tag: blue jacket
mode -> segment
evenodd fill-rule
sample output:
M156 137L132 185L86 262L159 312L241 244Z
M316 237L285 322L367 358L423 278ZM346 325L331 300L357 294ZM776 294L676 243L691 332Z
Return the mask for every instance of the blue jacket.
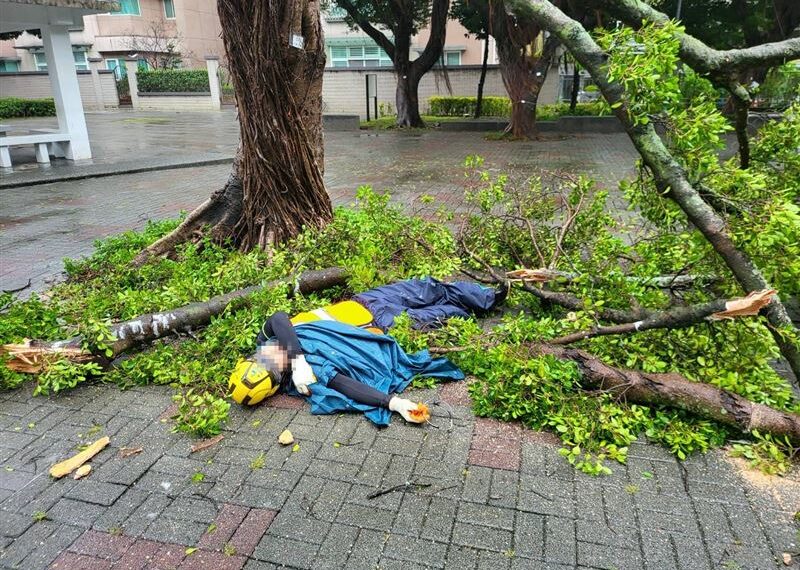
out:
M327 387L327 383L338 373L348 376L387 394L402 392L415 376L419 375L448 380L462 380L464 376L460 369L445 358L432 358L428 351L424 350L411 355L405 353L395 339L387 335L374 334L363 329L335 321L320 320L295 326L295 330L306 359L312 368L317 380L310 387L311 412L315 414L327 414L353 410L362 411L375 425L384 426L389 425L391 413L388 409L361 404Z

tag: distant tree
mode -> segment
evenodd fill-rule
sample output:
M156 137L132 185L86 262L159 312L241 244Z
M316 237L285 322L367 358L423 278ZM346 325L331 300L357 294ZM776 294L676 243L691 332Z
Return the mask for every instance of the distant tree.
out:
M554 36L544 39L541 28L529 15L529 8L525 0L455 0L452 13L467 30L476 35L487 33L495 39L503 81L512 104L511 119L509 129L514 137L531 138L536 135L536 108L538 97L545 80L558 44Z
M146 60L150 69L175 69L180 67L185 56L190 56L190 53L181 51L182 37L179 33L169 33L163 21L150 21L147 26L146 34L135 35L131 31L127 47L131 52L137 52L140 58Z
M441 58L444 45L450 0L336 0L334 4L346 11L345 21L351 26L360 28L382 48L392 61L397 78L396 103L398 126L409 127L425 126L419 111L418 88L421 79ZM429 23L430 36L421 54L414 60L411 56L411 39Z

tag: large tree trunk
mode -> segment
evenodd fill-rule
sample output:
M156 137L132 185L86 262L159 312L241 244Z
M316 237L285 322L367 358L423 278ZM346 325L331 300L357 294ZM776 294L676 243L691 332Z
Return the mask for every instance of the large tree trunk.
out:
M484 86L487 72L489 51L489 37L487 36L484 40L484 48L482 61L481 72L478 85L476 105L474 116L476 119L481 117Z
M218 0L218 9L230 74L235 90L240 128L240 143L228 182L199 207L172 233L145 250L134 260L134 264L144 263L150 256L168 254L179 244L208 227L217 241L231 240L233 245L245 251L286 241L300 233L304 227L319 227L332 220L332 206L323 184L322 81L325 53L317 0L274 0L266 3L241 0Z
M502 79L512 104L511 119L508 129L514 138L525 138L532 139L536 137L536 104L555 50L555 35L548 38L540 54L536 57L528 53L540 33L540 28L534 24L517 20L507 16L502 6L498 6L491 32L496 42Z
M401 127L410 127L421 128L425 126L419 111L419 103L418 94L419 78L408 68L397 70L396 108L397 110L397 125Z

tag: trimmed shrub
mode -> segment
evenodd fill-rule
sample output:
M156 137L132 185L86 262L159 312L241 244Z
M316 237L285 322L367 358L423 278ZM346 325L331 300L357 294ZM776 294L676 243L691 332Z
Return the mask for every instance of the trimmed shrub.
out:
M438 116L473 116L476 108L477 98L473 96L463 97L446 97L434 96L429 99L430 114ZM505 117L510 116L511 108L511 101L506 97L484 96L482 106L482 116L490 116Z
M5 98L0 98L0 119L5 119L21 117L31 117L52 116L56 115L54 101L52 98L42 99L25 99L13 97L7 97Z
M137 72L137 79L139 92L206 92L210 91L207 70L203 69L195 70L141 70Z
M537 120L553 120L563 116L602 116L610 113L610 109L604 101L596 101L585 103L578 103L574 112L570 112L568 103L559 103L548 105L537 105ZM477 98L472 96L468 97L444 97L436 96L429 99L430 114L437 116L473 116L477 102ZM509 117L511 112L511 101L505 97L488 96L483 98L482 111L482 116L493 117Z

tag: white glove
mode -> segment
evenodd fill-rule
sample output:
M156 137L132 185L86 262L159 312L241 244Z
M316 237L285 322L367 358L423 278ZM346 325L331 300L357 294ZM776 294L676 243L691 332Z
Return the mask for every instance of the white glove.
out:
M399 413L406 421L414 423L421 423L420 419L413 417L410 412L417 409L418 405L410 400L395 396L390 399L388 407L391 411Z
M292 360L292 380L296 390L301 394L308 396L310 393L308 386L316 381L316 380L311 367L307 362L304 355L299 355Z

